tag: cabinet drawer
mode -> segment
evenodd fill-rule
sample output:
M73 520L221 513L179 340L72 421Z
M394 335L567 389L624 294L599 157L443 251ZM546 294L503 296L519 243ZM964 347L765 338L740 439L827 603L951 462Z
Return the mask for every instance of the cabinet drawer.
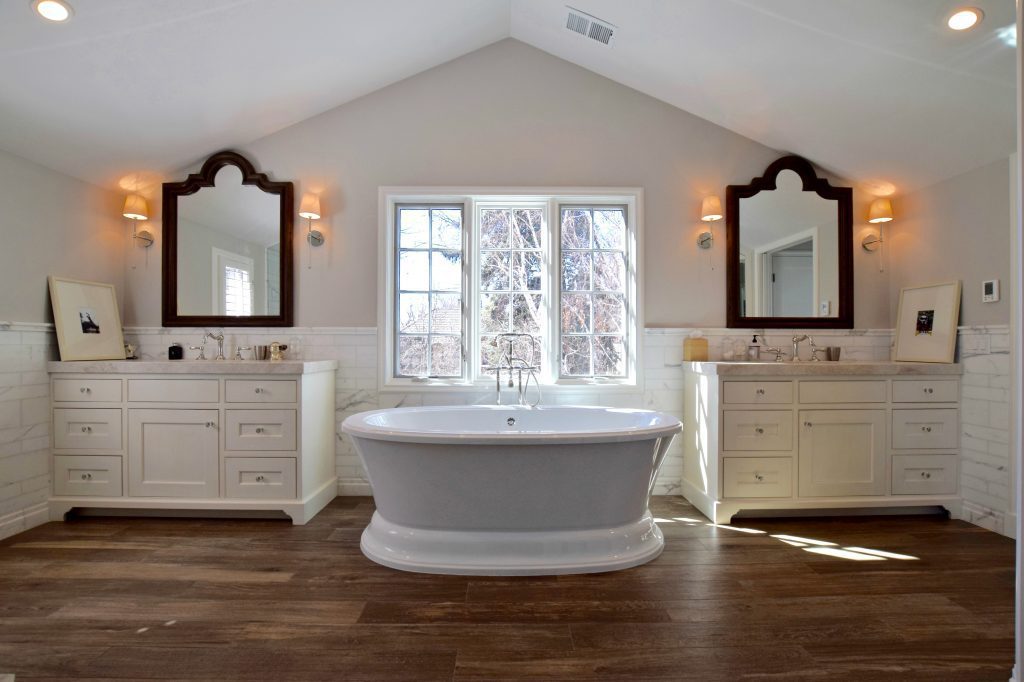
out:
M215 379L129 379L128 384L128 400L135 402L159 402L216 403L219 399L219 381Z
M53 383L53 401L58 402L120 402L122 398L122 383L120 379L55 379Z
M792 382L768 381L761 382L751 381L728 381L723 383L723 402L734 404L787 404L792 402L793 396Z
M226 380L226 402L253 403L293 403L297 401L297 382L293 380Z
M116 409L56 408L54 412L54 447L58 449L97 450L120 450L122 446L122 410Z
M295 458L247 457L226 457L225 462L226 487L225 492L227 498L254 499L293 499L296 495L296 462Z
M54 495L119 497L123 494L122 487L122 473L121 456L63 455L57 455L54 459Z
M953 408L947 409L894 409L892 413L892 448L897 449L942 449L957 448L959 443L958 410Z
M955 494L957 489L957 455L894 455L892 469L892 494L897 495L930 494Z
M296 410L226 410L227 428L225 442L226 450L239 451L253 450L258 451L288 451L296 449Z
M788 458L745 458L725 457L723 461L723 492L725 498L769 498L792 497L792 460Z
M959 398L958 382L950 380L929 381L925 380L915 380L911 381L893 381L893 402L957 402Z
M799 397L801 403L886 403L886 381L801 381L799 385Z
M793 415L792 411L758 410L728 410L723 412L723 435L724 449L732 451L770 451L792 450L792 427Z

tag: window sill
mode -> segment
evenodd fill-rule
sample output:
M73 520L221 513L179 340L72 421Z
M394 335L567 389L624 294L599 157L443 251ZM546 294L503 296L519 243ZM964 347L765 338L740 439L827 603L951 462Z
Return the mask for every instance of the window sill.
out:
M381 381L379 393L431 393L435 392L468 393L495 392L495 384L494 380L476 383L436 380L438 381L398 381ZM578 393L635 393L644 391L643 385L638 382L614 381L581 381L541 383L540 390L545 394ZM503 388L503 392L514 389Z

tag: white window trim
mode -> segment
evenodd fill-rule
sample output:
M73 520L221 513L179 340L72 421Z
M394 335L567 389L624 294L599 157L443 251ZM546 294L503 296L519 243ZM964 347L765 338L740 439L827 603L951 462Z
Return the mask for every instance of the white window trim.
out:
M461 187L385 186L378 189L378 329L379 387L382 392L449 391L476 391L493 389L494 377L480 376L476 367L479 357L478 313L466 307L476 304L474 293L478 284L476 242L472 234L478 204L498 201L546 203L549 221L560 221L559 206L583 204L627 206L627 307L636 324L627 324L627 378L557 378L561 350L554 341L558 336L559 315L548 315L548 348L542 385L545 391L623 391L634 392L643 390L643 263L643 189L638 187ZM398 378L394 375L396 245L393 227L397 205L417 202L458 204L463 206L463 314L468 321L464 351L467 377L459 379L432 379ZM549 305L560 307L560 253L556 239L545 251ZM544 238L557 234L549 225Z

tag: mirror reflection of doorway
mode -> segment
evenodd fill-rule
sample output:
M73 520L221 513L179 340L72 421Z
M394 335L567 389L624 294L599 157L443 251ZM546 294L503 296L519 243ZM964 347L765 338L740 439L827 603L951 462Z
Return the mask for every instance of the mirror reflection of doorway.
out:
M769 287L771 292L769 315L787 317L815 316L815 309L813 240L807 240L764 255L768 260Z
M252 314L254 294L254 262L251 258L213 247L212 251L213 273L212 289L214 293L213 307L219 315L238 316L247 316Z

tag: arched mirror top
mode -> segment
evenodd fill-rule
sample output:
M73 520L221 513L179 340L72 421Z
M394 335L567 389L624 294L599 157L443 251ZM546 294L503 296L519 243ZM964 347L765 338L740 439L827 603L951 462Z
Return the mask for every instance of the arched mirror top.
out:
M188 175L184 181L163 184L163 325L168 326L291 326L293 322L292 263L293 183L272 181L266 174L258 172L249 160L234 151L221 151L209 157L198 172Z
M727 280L727 323L730 328L849 328L853 326L852 188L834 186L826 179L818 176L813 166L803 157L790 155L780 158L768 166L763 174L746 185L729 185L726 192Z

